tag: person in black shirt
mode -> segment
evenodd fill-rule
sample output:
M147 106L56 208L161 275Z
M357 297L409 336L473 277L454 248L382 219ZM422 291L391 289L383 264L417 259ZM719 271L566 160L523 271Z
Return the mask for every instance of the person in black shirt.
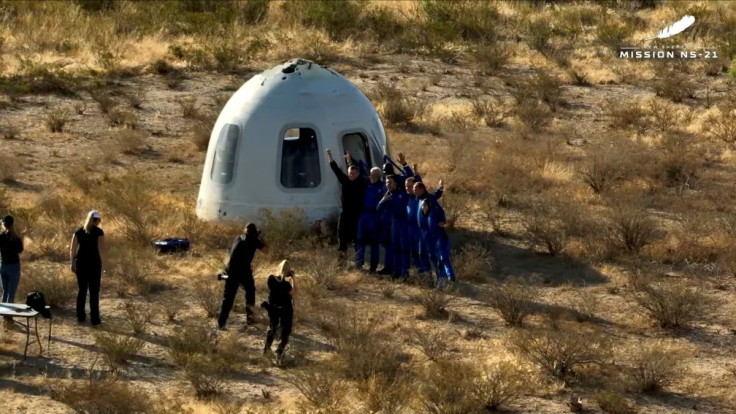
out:
M89 290L90 318L92 326L101 324L99 312L99 296L103 263L105 263L104 232L99 227L101 216L97 211L93 210L88 213L84 226L77 229L73 235L70 252L71 270L76 274L79 287L76 304L77 319L81 323L86 320L85 304L88 289Z
M295 291L294 273L290 268L288 261L284 260L279 264L279 276L269 275L267 282L269 293L269 297L268 302L265 302L261 305L268 311L269 323L264 348L264 355L269 353L275 337L276 330L281 326L281 332L280 341L277 347L276 354L276 360L277 364L281 363L285 347L288 343L293 321L293 304L292 297Z
M23 237L24 231L22 231L20 236L14 231L14 218L8 214L2 220L0 230L0 275L2 283L2 303L13 303L20 278L20 262L19 255L23 250Z
M228 317L233 305L239 286L242 284L245 290L246 308L246 323L249 325L254 323L255 286L251 264L257 249L265 253L267 251L266 246L260 237L260 232L253 223L247 223L244 234L237 237L233 245L226 271L228 278L226 279L222 303L218 320L218 325L221 330L225 329Z
M342 255L346 254L349 242L355 243L357 239L358 223L360 214L363 208L363 200L368 184L367 178L360 176L360 170L358 166L351 164L351 159L348 153L344 156L348 165L348 174L346 175L337 165L333 157L330 149L326 149L326 153L331 168L341 185L341 195L342 209L338 223L338 239L339 245L338 250Z

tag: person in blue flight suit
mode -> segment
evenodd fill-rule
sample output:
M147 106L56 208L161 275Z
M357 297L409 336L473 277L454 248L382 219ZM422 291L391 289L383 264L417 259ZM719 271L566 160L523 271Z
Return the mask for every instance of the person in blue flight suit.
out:
M444 211L437 201L428 197L420 202L418 217L422 237L423 241L427 246L430 259L435 267L437 274L437 286L443 286L447 281L454 282L455 278L450 259L450 245L449 238L445 230L446 223L446 219Z
M393 269L392 278L408 277L408 271L410 248L409 242L407 209L408 195L403 187L398 186L398 178L394 175L390 175L386 177L386 186L388 191L385 193L378 205L379 212L386 211L391 218L391 222L390 247L392 252L393 262Z
M438 188L433 193L429 193L425 185L417 173L414 178L418 178L417 182L414 184L413 189L414 198L410 202L410 207L413 202L416 204L413 210L409 211L410 223L416 225L416 240L418 255L418 259L416 263L417 267L419 273L429 272L432 270L429 257L428 247L422 241L421 232L419 228L419 205L425 199L430 198L435 201L442 197L443 189L443 181L439 180Z
M377 209L378 204L383 197L387 190L385 184L381 179L381 169L374 167L370 170L369 183L365 192L364 198L363 209L359 217L356 250L356 267L359 269L364 265L366 245L370 247L370 259L369 272L375 273L379 262L379 244L381 241L381 230L378 210Z
M393 220L389 211L385 209L379 212L379 224L381 236L381 244L384 250L383 263L383 268L376 273L382 275L394 275L394 266L395 260L393 256L394 249L391 245L392 241L392 224ZM382 171L385 177L392 175L394 176L399 190L405 192L404 183L406 178L414 176L413 170L408 165L403 153L399 153L398 156L403 169L400 174L396 174L394 170L394 164L392 160L386 156L384 158L387 162L384 163Z

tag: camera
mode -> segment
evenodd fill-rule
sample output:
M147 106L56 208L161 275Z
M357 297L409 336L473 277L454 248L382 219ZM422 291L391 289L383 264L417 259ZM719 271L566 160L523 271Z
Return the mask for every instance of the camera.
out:
M227 273L222 272L224 273L221 273L217 274L217 280L219 281L226 280L230 277L227 274Z

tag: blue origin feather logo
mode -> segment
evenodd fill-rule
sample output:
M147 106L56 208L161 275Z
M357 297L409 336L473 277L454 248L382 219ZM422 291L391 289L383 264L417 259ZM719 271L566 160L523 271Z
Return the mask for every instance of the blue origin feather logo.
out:
M657 35L653 37L644 40L663 39L668 38L680 33L685 30L692 25L695 21L695 17L691 15L686 15L681 19L673 24L659 31Z

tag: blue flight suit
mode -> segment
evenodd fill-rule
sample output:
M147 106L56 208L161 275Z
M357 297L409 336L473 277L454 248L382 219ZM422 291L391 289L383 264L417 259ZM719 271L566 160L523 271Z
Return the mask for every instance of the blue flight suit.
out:
M389 196L378 204L378 208L379 212L384 212L391 218L390 249L392 251L393 265L392 267L393 271L392 276L396 278L406 276L408 272L410 245L408 225L407 204L410 199L404 188L399 188L389 193Z
M435 267L439 283L441 278L455 282L455 275L451 264L450 255L450 242L445 229L439 226L439 222L446 222L445 214L443 209L435 199L428 197L420 202L418 214L418 219L423 245L426 246L430 260ZM426 215L421 212L421 203L430 203L429 210Z
M394 249L391 247L392 221L391 215L386 209L379 213L379 226L381 230L381 244L384 248L383 269L387 272L394 273L394 264L395 260L393 256ZM395 174L398 189L406 194L404 186L406 178L414 176L413 170L408 165L404 164L403 167L404 171L403 174Z
M384 182L380 181L374 183L369 183L364 196L363 210L359 218L358 227L356 258L356 266L360 267L364 264L366 245L370 246L370 272L375 271L378 265L380 252L379 248L379 244L382 240L382 234L377 206L380 201L387 190Z

